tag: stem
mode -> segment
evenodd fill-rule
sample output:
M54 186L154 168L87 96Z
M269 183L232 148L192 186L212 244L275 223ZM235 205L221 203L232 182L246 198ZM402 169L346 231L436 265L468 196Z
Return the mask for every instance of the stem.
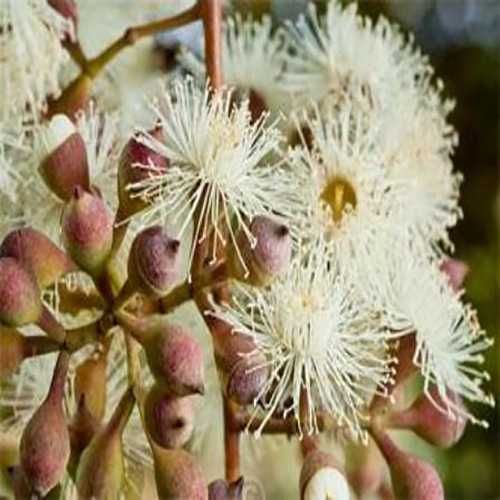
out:
M299 407L300 417L301 422L309 422L311 417L310 413L309 402L307 392L305 389L302 389L300 395ZM304 434L301 439L300 444L302 455L305 458L310 451L317 449L318 445L318 440L317 436L313 436L308 434Z
M141 383L141 373L140 352L141 346L132 336L128 331L124 330L124 332L127 354L127 361L129 384L133 389L135 397L140 407L145 399L145 390Z
M68 352L64 351L61 351L58 357L54 370L52 379L47 398L49 398L53 401L62 401L64 393L64 389L66 381L67 372L68 372L70 356Z
M188 9L176 16L129 28L123 34L123 35L93 59L89 61L86 65L85 71L91 78L95 78L109 62L115 58L122 50L134 44L139 40L147 36L188 24L200 18L200 9L197 3L192 8Z
M205 40L205 57L207 69L207 74L210 80L211 85L214 90L220 89L222 85L221 44L222 18L222 4L221 0L200 0L200 13L203 21Z
M224 396L223 401L224 425L225 460L225 472L226 480L231 483L237 481L240 477L240 454L239 449L240 431L235 428L234 422L238 409L237 405Z
M48 309L44 306L42 310L42 314L37 323L40 328L47 333L48 337L60 343L64 342L66 334L64 327L61 325Z

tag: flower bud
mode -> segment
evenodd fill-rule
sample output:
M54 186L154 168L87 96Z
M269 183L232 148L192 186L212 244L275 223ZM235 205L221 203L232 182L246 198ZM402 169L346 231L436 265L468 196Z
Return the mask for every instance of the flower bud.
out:
M55 351L59 348L59 344L53 340L43 336L24 336L17 330L0 326L0 380L13 374L19 367L24 360L30 357Z
M96 357L92 357L84 361L76 368L75 385L75 396L77 401L84 397L86 408L97 421L101 421L104 416L106 407L106 381L107 359L107 352L105 351L98 354Z
M361 444L354 445L350 448L350 452L346 460L346 464L350 464L348 477L350 485L359 497L363 498L374 495L382 486L385 474L385 466L384 461L372 439L367 445Z
M75 0L48 0L48 4L55 10L63 17L72 21L76 31L78 20L78 7Z
M405 410L388 413L384 420L384 425L391 428L406 429L410 429L423 439L436 446L443 448L449 448L458 442L464 433L466 425L466 419L459 415L451 415L439 410L425 394L421 394L410 407ZM436 387L433 387L430 392L430 397L439 404L444 405ZM458 407L463 407L463 403L460 397L456 394L450 392L449 396Z
M237 236L237 245L242 257L241 258L234 248L230 253L229 264L231 276L239 280L244 281L256 286L265 286L285 271L290 263L292 243L288 228L266 217L259 216L254 218L250 226L250 231L256 241L254 247L242 229ZM246 264L244 266L241 260Z
M397 448L397 447L388 435L382 431L372 429L372 435L384 457L389 467L394 492L397 498L408 500L444 500L444 493L442 483L434 467L415 456L407 453Z
M241 476L237 481L230 483L222 479L216 480L210 483L208 487L208 500L243 500L243 492L244 480Z
M154 226L141 231L136 237L131 248L128 265L129 280L138 290L151 297L160 297L166 294L180 278L181 270L181 256L179 250L180 242L169 237L161 226Z
M94 194L85 191L81 188L77 187L71 200L66 206L63 213L62 226L65 247L75 262L85 271L95 277L101 273L111 251L113 235L113 216L103 200Z
M0 322L8 326L16 327L36 323L41 316L43 307L40 297L40 291L35 278L31 272L23 267L18 261L10 257L2 257L0 260Z
M153 447L153 456L157 493L160 500L182 499L197 500L208 500L208 491L207 484L201 469L194 459L192 455L182 449L168 450L155 445Z
M469 266L464 262L458 259L448 258L442 262L440 267L442 272L444 272L447 277L449 281L450 285L454 291L459 291L462 287L465 278L469 271Z
M40 173L50 190L63 200L69 200L76 186L80 186L85 189L90 189L89 171L86 148L82 137L66 114L57 114L51 119L49 124L44 130L42 139L45 154L39 168Z
M188 329L182 326L171 324L167 317L160 315L152 315L146 318L137 319L126 313L117 313L120 325L132 334L138 342L142 344L145 350L148 364L157 382L174 395L181 396L204 393L204 374L203 351L199 343L190 333Z
M340 471L337 462L332 455L317 450L313 450L306 455L301 471L300 478L300 496L301 500L326 500L330 499L341 500L349 500L350 497L348 484L344 476Z
M9 232L0 246L0 257L11 257L19 261L22 266L31 270L36 278L40 289L50 286L57 282L59 278L65 274L77 270L76 266L66 254L61 250L48 238L40 232L32 228L26 227Z
M194 411L191 398L187 397L179 398L171 396L162 386L155 384L150 390L146 398L144 405L145 420L148 433L155 442L162 447L171 449L183 447L191 437L194 425Z
M268 369L265 365L265 356L256 352L255 342L250 337L237 333L233 333L230 326L220 322L212 323L213 327L211 328L214 344L215 358L224 391L227 397L241 405L252 404L261 391L268 378Z
M133 392L130 388L124 395L107 425L95 435L81 456L77 471L76 484L79 500L101 500L118 498L122 486L124 471L122 441L122 435L135 403Z
M129 140L123 151L119 162L118 171L118 191L119 199L118 222L124 220L134 214L144 209L148 205L145 201L138 197L133 197L129 187L130 185L155 176L162 175L168 167L169 163L168 159L162 156L141 142L140 137L136 136ZM157 127L148 133L155 139L160 140L162 137L162 131L161 127Z
M70 440L63 408L64 387L69 364L69 354L63 350L59 355L48 394L45 400L35 412L25 428L21 438L20 449L21 465L28 484L33 494L45 495L60 482L64 475L70 452Z

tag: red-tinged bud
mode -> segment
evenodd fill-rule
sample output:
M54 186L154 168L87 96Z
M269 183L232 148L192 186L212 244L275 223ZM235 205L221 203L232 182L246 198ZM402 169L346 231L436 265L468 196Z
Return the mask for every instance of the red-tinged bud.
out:
M316 449L308 453L305 458L301 471L299 484L301 500L326 500L331 498L337 500L349 500L350 496L349 491L349 487L344 475L341 471L335 458L331 455Z
M158 176L164 174L169 164L168 159L162 156L141 142L141 137L137 136L130 139L123 151L119 162L118 171L118 191L119 199L118 222L124 220L134 214L141 211L147 206L146 202L138 197L134 197L132 192L130 191L129 186L151 177ZM161 140L163 133L161 127L157 127L148 132L154 139Z
M124 473L124 468L122 442L122 435L135 403L133 392L130 388L124 395L107 425L96 434L81 456L77 471L76 484L79 500L104 500L118 498L122 488Z
M45 495L60 482L64 475L70 452L70 440L63 408L64 389L70 356L63 350L59 355L49 391L47 397L33 415L24 430L21 440L20 449L21 465L28 484L33 494Z
M24 268L17 260L10 257L4 257L0 259L0 322L7 326L16 327L36 323L42 315L43 306L40 297L40 290L32 272Z
M13 374L19 367L24 360L30 357L56 351L59 347L59 343L53 340L43 336L24 336L17 330L0 326L0 380Z
M154 226L144 230L137 235L131 248L128 265L129 281L140 291L149 297L160 297L166 294L180 278L181 268L180 241L169 237L161 226Z
M199 465L195 462L194 457L183 449L168 450L155 445L152 447L155 473L156 485L159 500L185 499L194 500L208 500L208 487L202 471Z
M198 341L191 335L189 330L182 326L172 324L166 316L156 315L138 319L126 313L116 313L121 325L134 336L136 340L142 344L145 350L148 364L157 382L174 395L181 396L204 393L204 372L203 351Z
M444 493L442 484L439 476L433 466L413 455L407 453L401 450L396 446L387 433L376 429L372 430L372 435L386 461L389 466L394 493L398 499L413 500L444 500Z
M465 418L459 415L450 415L438 409L434 403L425 394L421 394L410 407L405 410L388 413L383 420L383 425L390 428L407 429L414 431L421 438L434 445L443 448L449 448L458 442L464 433L467 422ZM442 400L436 387L433 387L430 392L430 397L438 404L442 407L446 407ZM449 396L457 407L463 407L463 403L460 397L456 394L450 392Z
M250 231L255 239L255 247L251 244L243 230L237 234L237 245L241 255L233 248L230 254L229 264L231 276L239 280L244 281L256 286L264 286L268 284L287 270L291 259L292 241L287 227L266 217L255 217L250 226Z
M261 353L257 353L254 341L248 336L232 332L230 326L220 321L211 322L216 364L218 368L222 386L227 397L241 405L252 404L261 391L268 378L268 369L265 365L266 359Z
M55 10L63 17L70 20L73 24L76 30L78 22L78 7L75 0L48 0L48 4Z
M463 261L457 259L449 258L442 262L440 267L447 277L451 286L454 291L458 291L462 288L464 280L467 275L469 271L469 266Z
M78 187L74 191L73 197L64 210L62 222L62 228L65 246L74 261L85 271L95 277L100 275L111 251L113 235L113 216L103 200L99 197Z
M69 200L76 186L80 186L85 189L90 189L89 171L86 148L82 137L66 114L57 114L51 120L42 133L42 140L44 148L44 157L40 165L40 173L50 190L63 200Z
M36 278L39 286L42 289L52 285L57 282L60 277L67 273L77 270L76 266L67 255L42 233L32 228L27 227L10 232L4 239L0 247L0 257L11 257L19 261L23 267L28 268L32 271Z
M106 390L107 352L103 351L96 356L83 361L76 369L75 384L75 394L77 401L84 397L86 408L97 421L101 421L105 413L107 397Z
M353 466L348 472L349 482L358 497L363 498L374 495L380 488L384 479L385 473L385 466L384 461L374 442L372 440L366 445L358 444L350 450L346 463Z
M147 431L153 440L159 445L164 448L174 449L183 447L191 437L194 426L194 410L191 397L178 398L173 396L160 385L155 384L150 390L146 398L144 405L145 418Z
M244 480L241 476L237 481L230 483L222 479L216 480L210 483L208 487L208 500L243 500L243 494Z

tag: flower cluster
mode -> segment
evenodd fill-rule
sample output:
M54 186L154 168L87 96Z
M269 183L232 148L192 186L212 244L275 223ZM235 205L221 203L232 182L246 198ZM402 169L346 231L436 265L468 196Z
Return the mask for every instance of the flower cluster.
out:
M92 60L84 56L76 1L72 0L0 0L0 61L9 69L0 74L0 406L0 430L19 438L20 460L10 477L16 497L44 495L63 487L63 498L116 498L127 489L138 498L149 469L153 468L159 498L241 498L244 487L230 464L241 431L297 433L305 457L299 483L301 499L348 498L349 488L339 459L320 450L315 434L326 431L329 442L336 437L366 444L371 436L390 467L394 491L402 498L443 498L441 482L431 466L399 449L385 431L392 428L409 428L435 446L449 447L459 439L467 421L486 426L463 401L494 404L483 383L489 376L479 367L491 342L479 326L474 309L463 301L461 265L452 259L449 231L462 215L459 203L460 174L454 171L451 158L458 138L447 117L454 104L443 97L443 86L412 40L383 18L375 22L332 0L321 15L313 4L298 20L276 27L268 16L259 21L228 15L222 30L220 59L224 85L219 85L217 74L206 74L215 64L183 49L178 52L178 67L162 79L145 112L144 96L130 107L93 84L105 60L163 22L124 32L123 38ZM211 408L206 388L219 387L224 403L227 478L208 484L194 459L195 403ZM422 384L421 396L405 409L402 394L417 372ZM200 0L183 13L188 21L198 21L218 3ZM192 333L193 316L206 323L209 342ZM179 308L192 299L200 315ZM204 366L212 349L217 370ZM75 79L71 59L82 72Z

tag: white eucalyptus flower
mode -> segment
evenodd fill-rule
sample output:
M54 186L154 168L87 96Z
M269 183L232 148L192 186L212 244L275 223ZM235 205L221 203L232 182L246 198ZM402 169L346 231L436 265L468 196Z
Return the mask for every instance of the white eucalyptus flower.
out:
M233 331L251 336L256 344L256 353L265 355L271 374L257 403L262 405L266 413L259 432L275 412L285 416L292 413L298 421L301 428L310 433L317 431L317 411L327 412L341 425L345 425L353 436L364 439L365 433L362 428L363 412L367 403L377 390L390 380L385 342L386 334L377 316L372 313L343 273L334 270L328 248L323 241L319 240L308 251L297 257L287 275L264 290L241 288L232 306L216 306L215 315L233 326ZM301 415L299 403L304 392L308 408L307 416Z
M397 236L383 244L384 253L375 248L370 260L372 272L359 276L360 290L371 305L380 311L387 327L400 334L415 334L416 344L414 363L419 367L424 379L424 391L438 409L449 414L465 417L473 422L482 424L469 412L455 402L449 390L470 401L493 404L493 400L483 387L483 382L489 380L489 375L478 367L484 361L483 352L492 345L492 339L488 339L478 323L476 313L471 306L461 301L461 293L455 292L437 263L423 256L423 252L414 246L418 243ZM441 402L434 400L431 395L432 385L437 386Z
M0 61L2 65L0 76L0 121L19 124L33 120L37 121L40 113L45 107L47 98L58 94L60 90L59 83L59 70L68 57L60 41L73 32L73 26L70 20L64 18L48 5L47 0L0 0Z
M242 228L252 242L248 225L254 216L262 215L281 218L293 214L297 203L297 190L296 181L275 158L282 136L276 128L264 125L264 116L252 123L247 100L239 106L232 106L231 93L223 90L213 93L207 88L200 90L192 80L176 81L170 92L163 92L157 102L152 104L163 133L163 140L159 141L145 132L142 142L169 160L169 166L164 173L156 172L144 180L128 186L132 194L147 201L149 205L140 215L148 221L170 218L173 223L183 222L178 232L180 237L195 217L194 239L199 242L212 236L208 233L209 224L213 225L213 257L219 244L227 244L225 230L236 247L235 227Z
M307 234L323 234L334 249L335 259L348 267L356 264L355 257L371 249L373 239L383 239L385 234L391 230L391 214L394 209L394 199L391 188L376 141L377 130L372 127L369 116L356 104L344 104L339 109L322 112L315 106L303 121L310 133L311 142L307 145L308 137L303 135L304 146L289 153L289 163L294 175L301 179L301 196L307 209L303 214L300 228Z

